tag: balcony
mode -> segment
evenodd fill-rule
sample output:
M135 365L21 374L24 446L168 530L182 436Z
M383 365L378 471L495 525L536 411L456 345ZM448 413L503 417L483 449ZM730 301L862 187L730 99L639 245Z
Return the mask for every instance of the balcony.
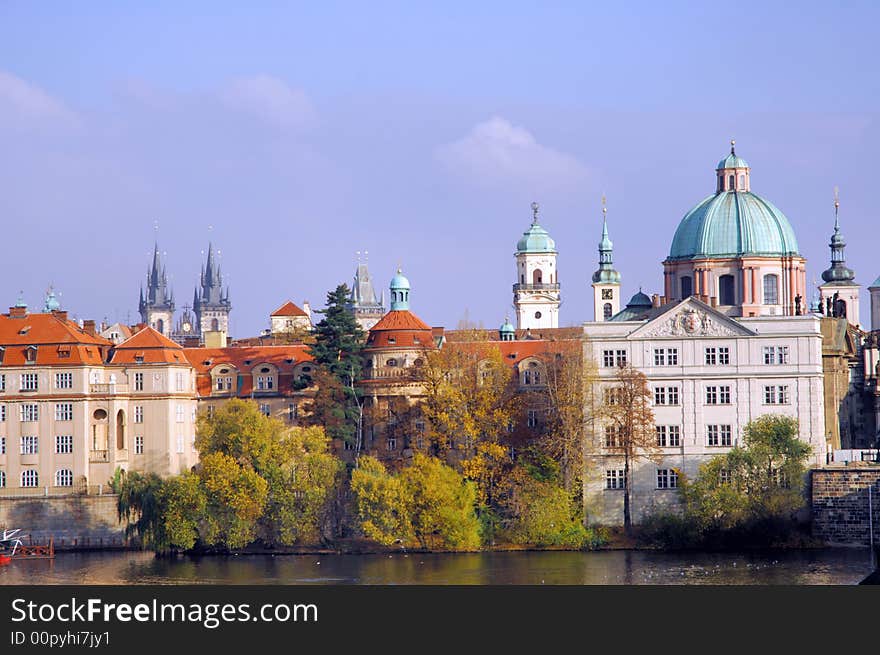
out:
M94 463L109 462L109 450L91 450L89 455L89 459L90 463Z
M559 291L560 287L560 283L541 283L537 284L513 284L513 292L520 291Z
M411 378L415 378L416 371L408 367L379 367L375 368L366 369L365 374L365 379L378 379Z
M112 383L93 383L89 385L89 390L90 394L99 395L106 395L127 394L129 390L129 386L126 384Z

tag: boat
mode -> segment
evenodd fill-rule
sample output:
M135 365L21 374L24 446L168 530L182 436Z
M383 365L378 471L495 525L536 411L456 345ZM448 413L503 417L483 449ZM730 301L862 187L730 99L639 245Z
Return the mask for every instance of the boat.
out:
M0 538L0 566L8 565L15 556L17 551L22 544L21 538L19 535L20 529L4 529Z

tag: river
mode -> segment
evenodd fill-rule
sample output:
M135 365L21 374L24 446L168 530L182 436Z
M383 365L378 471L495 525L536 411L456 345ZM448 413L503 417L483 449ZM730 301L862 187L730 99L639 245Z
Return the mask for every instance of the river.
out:
M858 583L871 572L866 549L824 549L818 550L721 553L676 553L643 551L551 552L502 552L446 554L402 553L390 555L270 555L155 558L151 553L130 551L58 553L54 560L15 561L0 569L0 585L11 584L341 584L393 585L500 584L597 585L616 584L818 585Z

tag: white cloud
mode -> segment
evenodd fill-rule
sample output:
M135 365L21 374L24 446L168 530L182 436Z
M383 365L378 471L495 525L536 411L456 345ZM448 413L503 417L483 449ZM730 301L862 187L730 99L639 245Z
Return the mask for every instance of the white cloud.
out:
M514 125L505 118L496 116L473 127L469 133L461 139L437 148L436 155L440 162L453 172L482 183L497 184L525 184L535 189L568 187L583 183L588 176L588 169L571 155L541 145L527 129Z
M21 124L31 126L51 124L67 127L76 125L78 120L75 114L61 103L39 88L10 73L0 70L0 116L5 121L14 121Z
M236 79L229 83L220 93L221 100L230 108L251 114L278 127L286 129L295 129L309 126L315 120L315 111L309 98L302 90L294 88L272 76L261 74L253 77Z

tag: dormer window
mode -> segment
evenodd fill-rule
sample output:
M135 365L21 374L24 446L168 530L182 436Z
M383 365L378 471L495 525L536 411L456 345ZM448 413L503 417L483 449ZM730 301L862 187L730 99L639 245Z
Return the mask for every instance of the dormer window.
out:
M25 359L26 363L33 363L36 361L37 353L37 346L33 345L29 345L25 351Z
M396 339L393 337L389 337L388 339L388 343L390 344L394 344L396 343Z
M391 367L396 367L398 364L397 360L393 358L386 360L386 366Z

